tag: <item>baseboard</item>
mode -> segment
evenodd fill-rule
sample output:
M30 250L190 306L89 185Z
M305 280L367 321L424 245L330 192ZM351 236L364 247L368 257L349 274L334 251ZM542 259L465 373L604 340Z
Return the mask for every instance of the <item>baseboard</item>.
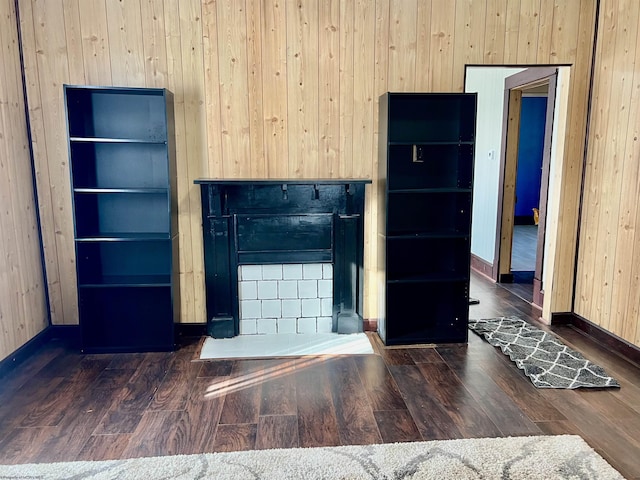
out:
M487 277L493 281L495 281L494 270L494 265L479 257L471 253L471 260L470 265L473 270Z
M378 323L377 319L363 319L363 330L366 332L376 332L377 330Z
M574 313L566 312L552 314L551 325L570 325L589 336L608 349L622 356L635 364L640 366L640 347L634 345L619 337L612 333Z
M176 338L189 337L198 337L207 336L207 323L175 323L174 328Z
M51 327L47 327L41 332L16 350L0 362L0 378L7 374L36 352L40 347L50 340L51 336Z

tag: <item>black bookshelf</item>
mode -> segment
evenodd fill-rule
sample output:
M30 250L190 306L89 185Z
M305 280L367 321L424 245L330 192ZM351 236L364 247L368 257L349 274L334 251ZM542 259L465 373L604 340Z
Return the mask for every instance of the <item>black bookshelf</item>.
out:
M75 86L64 85L74 213L76 259L82 348L86 352L162 351L174 349L174 324L177 320L179 301L177 274L177 221L175 195L175 149L173 135L173 98L171 92L161 89Z
M379 245L379 262L384 274L380 295L384 302L380 313L379 332L386 345L429 343L462 343L467 341L470 263L471 211L475 138L476 94L388 93L380 96L379 173L379 227L381 234Z

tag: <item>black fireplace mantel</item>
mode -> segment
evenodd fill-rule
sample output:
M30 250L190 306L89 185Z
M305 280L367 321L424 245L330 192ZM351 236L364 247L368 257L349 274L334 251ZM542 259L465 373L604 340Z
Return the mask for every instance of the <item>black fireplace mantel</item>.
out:
M333 263L333 332L350 333L362 331L364 200L365 185L372 182L367 179L238 179L232 180L198 179L193 182L201 186L205 271L206 300L208 333L215 338L233 337L239 334L238 265L250 264L311 263Z

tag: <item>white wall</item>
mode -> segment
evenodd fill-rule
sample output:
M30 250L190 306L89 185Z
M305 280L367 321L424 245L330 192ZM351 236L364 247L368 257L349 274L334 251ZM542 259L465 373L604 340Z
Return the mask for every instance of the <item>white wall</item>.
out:
M522 68L486 66L488 67L466 67L465 92L478 92L475 163L472 226L471 253L489 263L494 263L500 165L504 94L504 78L525 70Z

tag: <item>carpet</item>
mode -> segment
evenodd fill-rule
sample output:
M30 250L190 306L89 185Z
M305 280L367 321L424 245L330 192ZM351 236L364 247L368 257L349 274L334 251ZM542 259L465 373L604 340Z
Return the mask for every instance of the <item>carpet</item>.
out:
M299 449L285 449L143 458L111 461L0 466L0 479L15 479L34 478L45 480L66 478L99 480L120 479L180 479L184 480L201 479L235 480L254 479L292 480L296 479L350 480L363 479L410 479L414 480L441 479L510 479L514 480L591 479L622 479L624 478L578 436L564 435L483 439L474 439Z
M620 387L619 383L607 374L603 368L589 361L581 354L563 344L557 337L538 328L516 317L501 317L495 319L469 320L469 329L482 336L492 345L498 347L515 362L518 368L522 369L536 387L541 388L557 388L572 389L584 387L589 388Z
M206 339L201 350L200 359L212 359L286 357L292 357L326 355L365 354L374 354L371 343L365 333L346 334L328 333L319 333L317 334L280 334L258 335L239 335L233 338L215 339L210 337Z

